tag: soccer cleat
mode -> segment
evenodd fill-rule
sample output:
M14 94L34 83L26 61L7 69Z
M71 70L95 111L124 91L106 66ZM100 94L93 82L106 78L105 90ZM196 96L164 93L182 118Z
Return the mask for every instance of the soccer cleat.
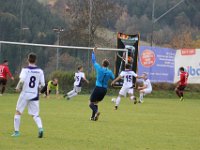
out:
M116 106L115 105L114 110L117 110L118 108L118 106Z
M139 103L144 103L144 102L140 100Z
M90 120L93 121L95 121L93 116L92 118L91 116Z
M15 137L16 137L20 136L20 135L19 131L14 131L14 133L10 136Z
M97 121L99 119L100 113L101 112L98 112L95 114L94 121Z
M64 94L63 97L64 98L68 95L66 94Z
M38 138L42 138L43 136L43 132L44 132L43 128L39 128L38 137Z
M183 101L185 99L182 97L181 96L180 101Z

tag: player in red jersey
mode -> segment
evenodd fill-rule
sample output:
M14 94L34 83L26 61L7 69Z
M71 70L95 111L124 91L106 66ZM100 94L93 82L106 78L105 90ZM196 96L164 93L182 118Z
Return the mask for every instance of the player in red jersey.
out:
M3 64L0 64L0 87L2 84L2 88L1 91L0 96L2 96L5 90L6 85L7 81L7 74L13 81L14 79L14 78L10 72L8 65L8 61L6 60L4 60Z
M180 74L180 79L177 83L177 86L175 90L177 95L179 96L181 102L182 101L185 100L183 98L183 94L184 90L187 85L188 76L189 76L188 72L184 71L184 68L182 67L179 68Z

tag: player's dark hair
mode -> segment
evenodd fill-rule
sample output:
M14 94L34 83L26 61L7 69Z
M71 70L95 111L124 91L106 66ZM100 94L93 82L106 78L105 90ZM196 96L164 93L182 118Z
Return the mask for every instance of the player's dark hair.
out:
M3 63L7 63L8 61L9 60L4 60Z
M80 66L79 65L77 69L79 70L84 67L81 65Z
M125 69L131 69L131 65L128 63L126 64L125 65Z
M109 62L106 58L105 61L104 59L102 63L103 67L108 67L110 63Z
M28 56L28 61L31 63L35 63L36 61L37 56L36 55L35 53L30 53Z
M184 67L180 67L179 69L180 71L184 71L185 70Z

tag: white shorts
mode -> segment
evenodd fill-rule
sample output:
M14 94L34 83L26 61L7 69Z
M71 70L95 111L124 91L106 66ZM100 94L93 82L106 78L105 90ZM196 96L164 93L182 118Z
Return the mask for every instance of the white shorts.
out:
M39 100L35 101L28 100L30 99L30 94L22 93L21 93L18 99L17 106L16 105L16 110L20 112L20 113L24 113L23 112L27 105L28 111L28 113L31 115L35 116L39 116Z
M80 93L81 91L81 87L76 86L75 85L73 90L77 93Z
M143 89L145 95L148 94L149 94L153 91L150 89Z
M125 97L126 97L127 93L133 95L134 91L134 89L129 87L122 87L119 92L119 94Z

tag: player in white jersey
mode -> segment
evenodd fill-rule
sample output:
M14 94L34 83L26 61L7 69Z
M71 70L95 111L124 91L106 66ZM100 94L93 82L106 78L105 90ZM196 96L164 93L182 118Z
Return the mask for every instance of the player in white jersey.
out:
M16 137L20 135L19 131L20 123L21 116L26 106L28 107L28 112L33 118L36 123L39 130L38 135L39 139L43 137L43 128L41 119L39 115L39 86L40 88L45 85L45 83L44 74L42 70L35 65L36 61L36 56L34 53L30 53L28 56L28 60L29 64L28 67L22 69L19 78L21 79L20 80L16 88L16 91L21 91L16 107L16 112L14 118L14 126L15 132L11 135L15 137Z
M139 92L140 94L139 103L143 103L143 98L146 94L150 94L152 91L152 86L150 80L149 81L147 73L143 73L144 78L143 82L143 86L138 87Z
M82 82L85 81L88 83L90 82L87 80L83 71L83 66L79 66L78 68L78 72L75 73L74 80L75 78L74 86L73 90L72 90L63 96L66 97L66 95L68 100L69 100L73 97L79 95L77 94L81 92Z
M120 103L121 99L122 96L126 97L127 93L129 94L130 100L134 100L134 104L136 104L136 99L134 95L133 82L133 77L137 78L141 78L143 77L139 77L134 71L130 70L131 66L132 65L126 64L125 67L125 71L122 71L118 77L110 84L113 85L114 85L114 83L122 78L124 78L123 86L122 87L117 98L114 102L115 102L115 110L117 110Z

